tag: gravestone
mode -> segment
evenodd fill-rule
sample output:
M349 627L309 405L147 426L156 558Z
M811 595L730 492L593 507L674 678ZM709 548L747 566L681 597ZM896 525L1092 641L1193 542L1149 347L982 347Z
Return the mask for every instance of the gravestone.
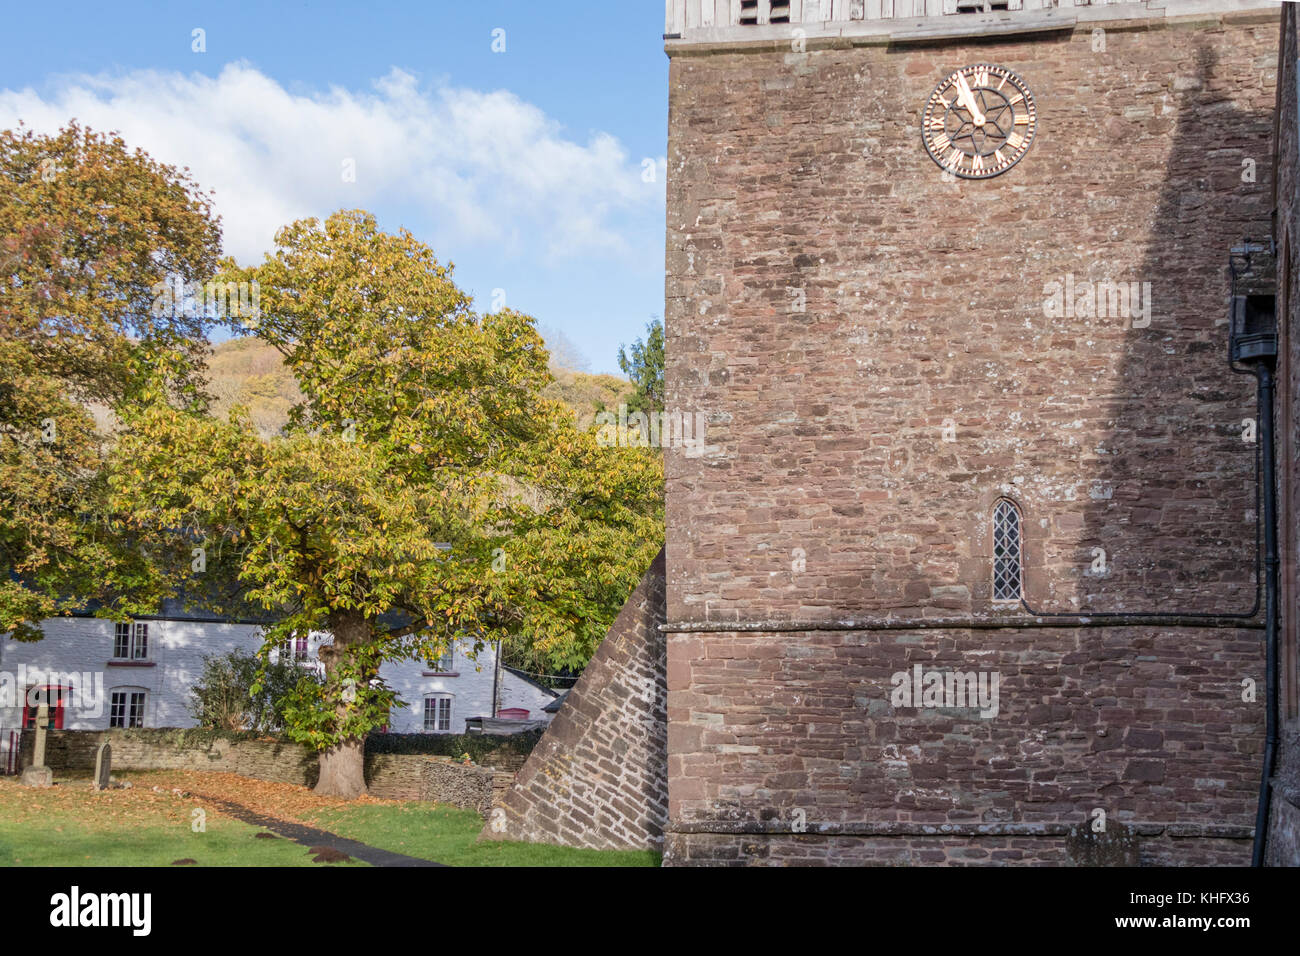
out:
M94 781L96 790L104 790L109 787L111 778L111 746L109 742L105 742L98 747L96 754L95 774Z
M36 734L33 755L33 764L24 770L21 779L22 785L30 787L48 787L53 785L53 771L45 765L46 736L49 717L48 703L42 702L38 707L35 730Z

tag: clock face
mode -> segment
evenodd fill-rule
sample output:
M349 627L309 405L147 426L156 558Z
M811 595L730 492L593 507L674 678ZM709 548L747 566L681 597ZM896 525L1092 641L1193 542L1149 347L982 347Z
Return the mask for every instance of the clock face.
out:
M970 179L981 179L999 175L1014 166L1028 150L1035 135L1037 115L1033 98L1022 78L1011 70L991 64L978 64L959 69L939 83L927 101L922 124L923 138L927 151L939 166L957 176Z

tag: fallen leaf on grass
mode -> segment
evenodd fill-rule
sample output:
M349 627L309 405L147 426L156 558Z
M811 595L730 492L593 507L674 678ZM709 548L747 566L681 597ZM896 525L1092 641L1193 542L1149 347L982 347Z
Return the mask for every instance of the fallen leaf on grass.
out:
M313 855L313 862L320 863L347 862L352 858L336 848L321 846L309 848L308 853Z

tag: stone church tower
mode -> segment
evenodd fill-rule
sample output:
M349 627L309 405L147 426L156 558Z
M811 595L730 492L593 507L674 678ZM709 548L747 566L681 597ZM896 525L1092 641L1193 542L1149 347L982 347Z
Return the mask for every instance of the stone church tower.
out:
M1296 98L1299 7L1255 0L669 0L665 45L671 61L666 306L668 420L708 421L704 436L666 444L667 542L484 830L484 838L662 850L665 864L1292 864L1300 863L1300 741L1296 682L1300 539L1300 113Z
M1249 863L1266 722L1256 378L1228 366L1229 255L1252 239L1269 256L1280 5L1252 0L1112 2L912 0L669 0L666 46L671 59L666 316L668 409L708 415L705 448L667 450L667 863Z

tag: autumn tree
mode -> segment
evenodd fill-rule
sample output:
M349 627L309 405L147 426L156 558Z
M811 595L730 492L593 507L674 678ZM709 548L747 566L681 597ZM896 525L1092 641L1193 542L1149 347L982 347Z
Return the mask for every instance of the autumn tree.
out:
M104 464L108 438L103 422L113 408L134 400L139 383L167 368L166 388L195 398L211 317L202 310L154 313L154 289L163 282L197 283L214 272L221 236L208 201L186 174L127 147L120 137L96 133L74 123L51 137L25 129L0 131L0 629L23 641L40 639L39 621L98 601L106 611L121 611L127 594L156 609L158 579L116 527L104 504Z
M263 652L291 636L319 630L334 639L321 649L325 681L303 682L285 712L289 735L320 751L319 792L349 798L364 792L363 741L399 701L377 677L384 661L435 660L453 638L527 643L555 665L584 663L661 544L663 475L657 459L641 449L601 449L562 406L541 394L550 380L546 351L530 317L508 310L480 315L430 249L406 232L384 233L368 213L352 211L294 223L277 233L277 251L257 267L227 272L230 281L258 282L261 312L252 333L280 350L303 395L281 434L264 438L239 409L220 422L191 403L173 400L157 382L124 424L114 478L115 504L132 513L132 533L160 560L201 542L208 573L237 578L245 596L278 615ZM195 575L178 563L174 583L188 589Z

